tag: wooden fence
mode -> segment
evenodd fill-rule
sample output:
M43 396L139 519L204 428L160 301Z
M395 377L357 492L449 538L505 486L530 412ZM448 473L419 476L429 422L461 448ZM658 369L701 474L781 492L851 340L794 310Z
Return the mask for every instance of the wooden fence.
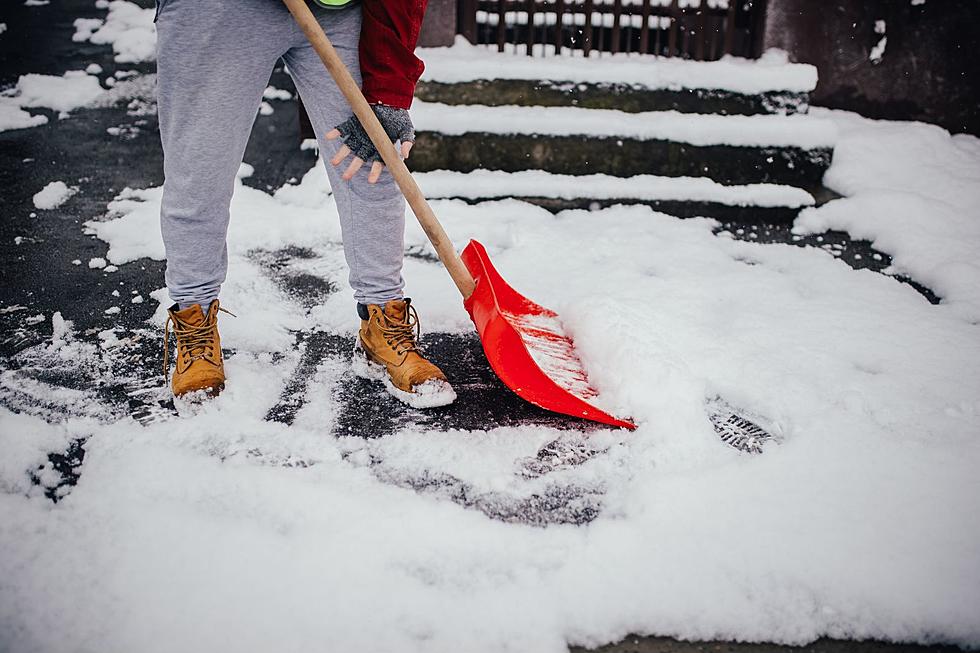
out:
M457 31L474 44L496 45L499 51L512 50L534 56L546 56L579 49L587 57L594 53L639 53L699 60L715 60L726 54L754 58L761 54L761 36L765 12L765 0L458 0Z

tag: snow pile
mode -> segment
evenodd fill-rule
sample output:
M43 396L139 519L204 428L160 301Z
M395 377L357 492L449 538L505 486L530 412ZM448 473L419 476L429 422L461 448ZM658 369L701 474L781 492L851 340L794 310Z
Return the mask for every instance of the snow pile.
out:
M472 45L463 36L457 36L454 46L438 48L421 48L416 52L426 65L422 80L447 83L500 79L546 80L596 84L617 83L652 89L716 89L751 94L780 90L802 92L813 91L817 81L817 70L813 65L789 63L785 52L770 49L758 61L728 57L712 62L699 62L645 55L603 53L602 57L584 58L578 50L563 56L527 57L522 46L515 52L498 53L494 47Z
M22 107L46 107L62 113L67 113L74 109L92 104L102 94L102 89L96 77L90 76L83 71L69 71L61 76L34 74L21 75L16 86L16 93L11 99Z
M32 116L22 109L28 107L44 107L59 112L62 118L72 110L94 104L104 92L96 77L90 76L83 71L68 71L62 76L30 74L20 76L15 87L0 94L0 131L34 126L47 123L46 116Z
M906 274L936 292L955 313L975 322L980 321L980 173L980 139L966 134L952 136L941 127L920 123L872 121L851 113L813 109L822 119L835 121L841 133L832 164L823 183L847 197L801 213L793 229L799 234L818 233L829 229L846 230L852 237L870 240L876 248L893 256L893 271Z
M806 149L833 147L837 135L833 121L802 115L738 115L696 114L665 111L629 113L616 110L552 107L453 105L415 101L411 110L416 129L454 135L477 132L504 134L583 135L595 137L622 137L679 141L701 146L712 145L794 147Z
M135 3L124 0L114 0L108 3L108 14L104 23L98 19L76 19L75 23L76 31L72 39L77 42L88 41L97 44L111 44L115 55L115 61L121 63L131 63L154 60L156 51L156 33L153 21L155 13L154 8L142 8Z
M70 187L62 181L54 181L49 183L40 191L33 196L34 207L43 210L48 210L56 208L60 206L79 190L77 187Z

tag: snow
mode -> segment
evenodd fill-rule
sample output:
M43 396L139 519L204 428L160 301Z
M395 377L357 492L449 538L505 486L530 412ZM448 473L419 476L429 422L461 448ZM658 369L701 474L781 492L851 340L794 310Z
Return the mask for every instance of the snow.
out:
M466 173L444 170L414 174L417 182L427 197L480 199L512 196L519 197L550 197L567 199L582 198L598 199L687 200L719 203L732 206L797 207L814 205L814 198L806 191L796 187L773 184L724 185L705 177L668 177L649 175L639 175L624 178L601 174L575 176L550 173L539 170L529 170L512 173L502 171L481 169Z
M88 41L95 32L105 24L104 19L94 18L76 18L73 24L75 28L75 32L72 38L73 42L81 42Z
M432 378L412 388L412 393L402 390L394 385L383 364L378 363L368 360L359 347L352 355L351 366L353 373L362 378L382 382L387 392L405 404L417 409L426 409L449 405L457 399L457 395L451 384L444 380Z
M529 481L520 471L526 459L561 434L544 426L445 432L420 424L367 440L327 436L339 413L330 389L348 360L326 359L313 378L313 398L290 427L263 421L294 366L292 330L317 329L354 335L350 293L344 289L311 310L298 305L269 280L249 253L295 246L318 252L310 270L341 285L346 276L336 215L321 171L273 195L237 183L229 237L230 274L221 299L240 318L221 318L223 340L236 351L228 360L229 389L195 416L142 427L129 420L60 424L8 413L1 418L13 463L4 462L2 484L19 492L0 496L5 519L0 531L0 614L19 649L51 649L70 635L101 650L258 650L320 647L335 650L564 650L565 642L595 645L633 633L803 643L824 635L980 645L974 607L980 599L979 479L980 349L976 323L885 275L851 269L822 250L743 242L716 236L710 219L678 220L639 206L553 214L521 202L432 202L455 243L481 239L507 281L557 312L603 402L639 423L634 434L596 433L588 441L601 452L582 464ZM936 238L980 240L954 219L974 191L976 143L923 125L869 122L821 111L841 128L841 143L827 182L850 196L807 215L849 214L860 225L879 188L903 187L922 204ZM537 527L494 520L436 493L412 489L411 480L443 475L462 480L470 496L503 505L554 484L580 489L600 513L591 524ZM145 256L163 258L158 228L160 188L127 190L88 229L109 244L109 260L118 266ZM405 275L428 331L470 332L472 328L447 275L435 264L408 258ZM780 444L752 458L719 443L704 413L705 400L719 395L780 425ZM81 483L55 508L30 494L24 472L82 427L90 435ZM945 242L907 253L908 261L957 253ZM405 245L428 251L421 229L410 222ZM932 158L910 145L943 145ZM902 234L906 225L880 222L868 223ZM276 364L269 352L287 352Z
M40 191L33 196L33 203L36 209L49 210L59 207L73 195L78 192L78 187L69 187L64 181L53 181L49 183Z
M830 229L847 231L852 237L870 240L876 248L892 256L892 267L926 285L942 297L944 307L972 322L980 322L980 262L976 259L980 237L980 139L969 135L953 135L939 127L923 123L873 121L848 112L813 109L816 114L837 124L841 134L832 165L825 177L824 184L847 197L802 212L793 229L799 234L818 233Z
M629 113L616 110L587 109L575 107L542 107L455 105L414 101L412 111L413 122L418 131L431 131L452 135L479 132L505 134L581 135L595 137L615 137L679 141L701 146L712 145L755 146L790 146L810 149L833 146L836 140L834 122L805 115L736 115L696 114L667 111Z
M271 86L268 86L263 93L263 98L267 100L278 100L287 101L292 99L292 94L288 91Z
M17 650L54 649L69 635L100 650L287 650L314 646L332 650L564 650L565 641L596 645L634 632L803 643L821 635L980 643L973 607L980 598L976 419L980 353L975 327L929 304L910 288L878 274L854 271L821 251L738 242L714 236L710 220L678 220L638 206L552 214L514 201L474 206L442 200L434 205L456 243L478 236L510 283L559 310L600 393L641 422L632 436L595 435L603 454L558 478L599 492L601 516L589 525L536 527L495 521L441 497L394 485L392 479L444 472L465 480L475 493L508 498L523 491L518 464L559 433L540 427L445 433L419 425L368 441L327 437L336 413L329 390L330 360L317 376L318 397L290 428L261 419L285 383L291 364L272 365L262 353L289 350L289 328L354 328L346 291L309 314L278 291L247 258L248 249L297 244L324 253L328 278L345 277L334 208L304 209L239 184L234 198L230 243L231 273L222 299L241 318L221 320L225 343L234 343L228 390L196 416L143 427L133 422L52 424L20 415L4 414L3 486L19 490L1 496L0 614ZM703 415L703 398L721 393L784 424L784 443L758 457L746 458L718 442ZM72 430L90 433L81 483L56 507L29 497L24 472L71 438ZM115 227L102 233L120 263L152 251L160 191L131 191L114 206ZM405 272L428 329L471 329L449 280L437 266L411 261ZM422 243L420 230L412 227L407 244Z
M48 123L48 118L43 115L32 115L18 107L7 104L0 97L0 132L15 129L19 129L37 126Z
M869 53L869 59L871 62L876 64L881 62L887 45L886 26L886 21L880 19L875 21L874 33L883 35Z
M976 606L980 600L980 403L979 140L923 124L878 122L822 109L800 119L654 115L503 108L465 114L419 102L416 121L431 128L480 131L510 129L732 143L838 145L826 184L846 197L803 212L794 227L799 234L842 228L893 256L893 266L942 295L938 307L888 275L853 270L820 248L757 244L721 237L710 219L679 220L642 206L552 213L521 201L432 202L455 243L480 239L504 277L522 292L556 310L604 407L637 420L637 431L578 434L539 425L444 431L436 417L369 438L331 436L341 414L335 389L351 359L327 356L310 379L309 401L290 426L264 420L298 363L294 333L320 331L352 337L356 326L336 210L321 166L271 194L243 184L254 169L243 163L232 202L228 276L221 302L241 317L220 317L229 375L228 390L194 415L144 425L103 411L99 393L45 385L27 388L14 366L0 365L0 385L78 408L72 418L0 408L0 649L58 651L68 642L97 651L329 650L472 651L522 650L563 653L567 643L598 645L633 633L802 644L824 636L980 645ZM799 190L767 186L723 187L705 180L481 173L419 175L426 193L462 197L526 190L614 198L627 185L651 198L687 196L733 204L810 206L813 198ZM88 260L93 270L164 258L159 226L161 188L126 189L84 228L108 245L108 254ZM414 256L405 261L405 279L428 331L473 332L451 280L439 266ZM122 333L106 329L88 342L58 310L51 315L51 337L29 351L46 370L97 368L126 343ZM717 396L779 427L779 442L754 457L719 443L704 409ZM587 524L530 525L491 518L472 506L513 506L555 491L579 495L599 515ZM343 288L313 308L302 305L270 279L255 253L305 247L316 256L291 265ZM47 456L86 438L81 480L54 505L41 495L59 482ZM555 440L590 448L585 462L529 479L526 462ZM147 11L117 0L84 39L106 38L128 20L143 26ZM405 245L415 252L433 253L419 226L410 220ZM111 40L119 58L139 55L121 32ZM147 296L158 302L155 337L168 301L162 288ZM25 112L4 99L0 119ZM426 490L446 478L461 485ZM471 504L452 500L461 486ZM153 26L133 30L149 41ZM22 322L47 323L43 313Z
M20 125L12 128L19 128L33 125L24 123L42 124L47 121L26 120L16 108L35 107L49 108L64 115L77 108L91 105L102 95L103 91L96 77L90 76L83 71L69 71L61 76L44 75L32 73L20 76L14 88L0 95L0 117L5 125L9 121Z
M155 13L154 7L142 8L137 4L124 0L113 0L107 4L108 14L104 22L99 19L75 19L76 32L72 39L77 42L88 41L97 44L111 44L115 54L114 60L119 63L132 63L154 60L156 51L156 33L153 21Z
M504 313L505 319L515 327L527 351L537 366L552 380L559 386L571 394L587 402L593 399L597 393L589 385L587 374L575 353L574 344L565 332L558 316L545 313L520 315Z
M472 45L459 35L452 47L420 48L416 53L426 64L421 80L448 83L501 79L547 80L593 84L618 83L653 89L717 89L746 94L755 94L772 91L810 92L816 87L817 71L813 65L789 63L785 52L771 49L756 61L729 57L713 62L697 62L674 58L660 58L650 55L620 54L584 59L579 51L570 55L542 58L525 56L522 46L515 52L498 53L494 47Z

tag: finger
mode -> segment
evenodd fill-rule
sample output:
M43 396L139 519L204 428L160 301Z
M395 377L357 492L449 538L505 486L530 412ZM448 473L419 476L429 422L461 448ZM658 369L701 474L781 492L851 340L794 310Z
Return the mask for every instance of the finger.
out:
M343 144L331 160L331 164L335 166L339 165L351 152L350 148Z
M368 180L369 183L373 184L377 182L383 170L384 166L381 162L376 161L372 165Z
M401 154L403 159L407 159L414 144L413 142L407 141L401 143Z
M339 130L335 128L328 132L325 137L328 140L333 140L341 136L341 134Z
M359 169L363 166L364 162L361 158L355 156L354 158L341 177L346 181L352 179Z

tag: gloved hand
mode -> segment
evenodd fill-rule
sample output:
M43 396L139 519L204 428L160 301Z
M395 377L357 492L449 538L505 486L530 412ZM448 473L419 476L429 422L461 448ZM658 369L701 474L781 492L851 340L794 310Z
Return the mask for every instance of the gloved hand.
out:
M369 183L376 183L384 167L380 155L357 117L352 116L329 132L326 136L329 141L340 137L344 144L331 160L331 165L338 166L352 153L354 157L341 177L346 180L350 180L367 160L373 164L368 179ZM407 158L415 139L414 126L407 110L396 108L381 104L375 104L371 106L388 136L394 142L401 141L401 158Z

